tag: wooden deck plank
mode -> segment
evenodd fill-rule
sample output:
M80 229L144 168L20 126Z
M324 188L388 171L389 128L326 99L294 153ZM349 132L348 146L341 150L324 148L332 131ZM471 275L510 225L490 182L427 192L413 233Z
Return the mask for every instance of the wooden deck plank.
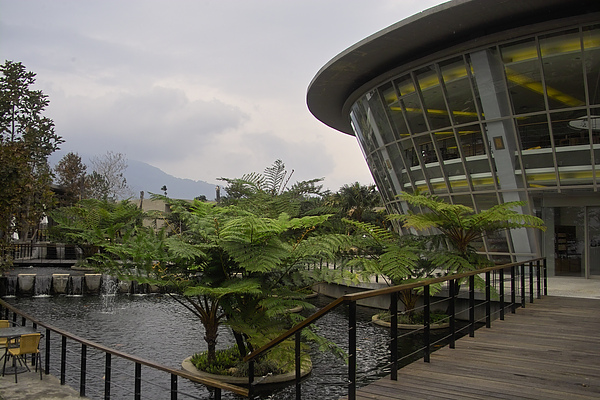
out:
M505 321L493 320L491 329L482 328L476 331L474 338L464 337L456 342L456 349L443 348L432 353L430 364L419 360L399 370L397 382L386 377L358 390L357 400L442 399L511 399L588 400L600 398L600 300L557 297L545 297L516 310L516 314L507 314Z

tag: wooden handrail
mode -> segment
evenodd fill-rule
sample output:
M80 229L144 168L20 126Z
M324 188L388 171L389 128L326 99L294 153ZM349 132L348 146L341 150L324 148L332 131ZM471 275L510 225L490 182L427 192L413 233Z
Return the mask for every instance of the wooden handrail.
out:
M500 265L462 273L444 276L445 277L433 278L408 284L403 284L380 289L369 290L345 295L336 299L332 302L276 338L263 346L244 357L244 361L249 361L275 346L290 337L298 331L313 323L313 322L344 302L355 302L359 300L395 293L405 290L438 283L465 278L471 276L508 268L526 263L543 260L545 257L541 257L524 261Z
M6 308L37 325L41 326L65 337L90 347L95 348L103 352L120 357L127 360L188 379L195 382L203 384L207 386L229 391L242 396L248 397L250 391L246 388L226 383L208 378L201 378L182 370L178 370L132 355L119 351L103 345L78 336L48 324L44 323L21 311L0 299L0 305Z

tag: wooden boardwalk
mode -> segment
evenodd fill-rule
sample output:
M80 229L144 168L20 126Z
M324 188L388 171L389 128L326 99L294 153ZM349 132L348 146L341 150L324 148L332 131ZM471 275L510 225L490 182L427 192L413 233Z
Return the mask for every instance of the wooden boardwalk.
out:
M432 353L430 364L420 360L399 370L398 381L391 381L388 376L357 391L357 399L526 399L570 400L600 399L600 300L562 297L545 297L532 304L527 303L525 308L518 308L515 314L507 314L504 321L492 321L491 329L481 328L475 332L475 338L465 337L456 341L456 349L444 348Z

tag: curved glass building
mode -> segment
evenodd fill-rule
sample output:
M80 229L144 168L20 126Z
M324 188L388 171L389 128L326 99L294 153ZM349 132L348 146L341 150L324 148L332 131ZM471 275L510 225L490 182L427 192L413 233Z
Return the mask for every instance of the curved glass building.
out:
M476 246L497 262L508 262L540 255L548 256L550 274L592 277L600 274L600 62L600 1L536 0L521 1L455 0L427 10L380 31L341 53L320 70L309 86L307 101L310 111L323 123L356 137L389 212L403 213L408 207L395 197L402 192L426 191L444 198L449 202L464 204L481 211L501 202L524 200L528 205L521 212L534 214L545 220L548 229L544 234L523 229L487 237Z

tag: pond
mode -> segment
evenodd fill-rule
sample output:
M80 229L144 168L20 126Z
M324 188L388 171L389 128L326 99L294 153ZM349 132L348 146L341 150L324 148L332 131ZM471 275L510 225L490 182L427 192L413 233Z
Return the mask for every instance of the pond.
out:
M206 349L202 325L183 307L166 295L150 294L149 295L49 296L6 298L8 302L25 312L45 322L79 336L145 359L179 369L184 358ZM359 387L385 374L384 367L388 362L389 352L388 348L389 330L371 325L370 320L374 309L358 307L357 335ZM345 361L313 347L311 351L313 371L302 385L303 399L337 399L347 394L346 378L347 368ZM332 340L345 350L347 349L347 307L341 306L319 320L316 325L320 334ZM168 374L142 367L142 398L152 400L162 400L169 397L170 378ZM113 384L111 391L112 398L125 399L133 398L133 365L129 362L124 362L113 357ZM86 396L93 398L102 398L104 366L104 356L88 348L88 374ZM78 369L80 346L71 343L67 357L67 383L75 388L79 387ZM210 398L210 394L205 387L180 378L179 389L201 398ZM261 399L295 399L294 385L259 394ZM221 348L235 342L227 327L221 327L219 334L219 344ZM318 307L323 307L333 299L321 296L310 301ZM50 373L59 376L58 354L54 355ZM60 349L59 338L54 334L53 351ZM238 399L236 395L223 391L223 399ZM188 398L180 394L180 399Z

